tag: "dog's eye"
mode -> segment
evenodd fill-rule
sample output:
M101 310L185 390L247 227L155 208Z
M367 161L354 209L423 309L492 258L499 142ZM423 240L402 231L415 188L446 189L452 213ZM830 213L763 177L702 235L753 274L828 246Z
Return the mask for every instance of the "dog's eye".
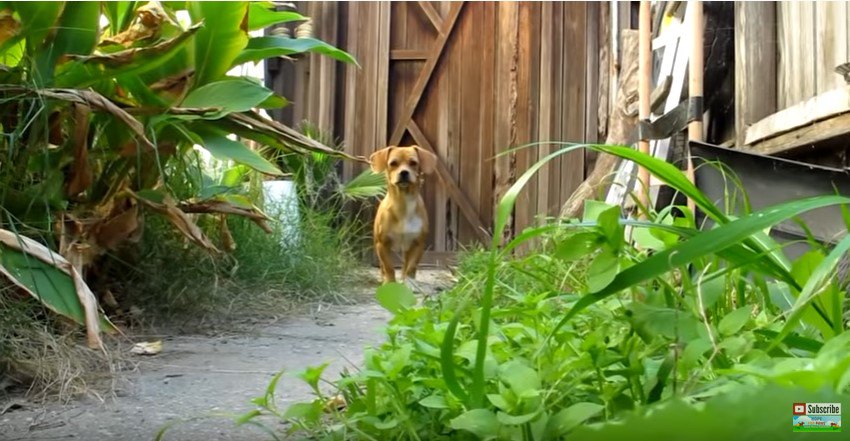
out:
M390 161L389 164L390 167L394 167L398 166L398 162L394 160L392 161Z
M417 166L418 163L415 161L411 161L409 162L410 166L414 167Z

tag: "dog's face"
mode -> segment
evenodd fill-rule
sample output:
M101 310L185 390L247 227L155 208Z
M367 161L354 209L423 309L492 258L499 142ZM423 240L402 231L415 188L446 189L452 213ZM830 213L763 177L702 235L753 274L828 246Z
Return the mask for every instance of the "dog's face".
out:
M417 146L402 147L390 146L373 153L370 157L370 162L372 170L377 173L386 172L388 184L403 188L417 185L423 175L433 173L436 167L436 156L432 153Z

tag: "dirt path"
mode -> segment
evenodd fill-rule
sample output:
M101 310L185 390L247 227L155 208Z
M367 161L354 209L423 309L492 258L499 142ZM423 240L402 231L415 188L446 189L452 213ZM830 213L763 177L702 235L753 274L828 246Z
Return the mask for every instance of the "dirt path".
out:
M326 362L330 363L325 376L333 379L344 367L361 363L364 347L380 342L380 330L390 315L373 301L364 304L325 307L317 313L288 319L247 332L224 333L218 336L163 336L164 349L160 355L141 359L137 372L129 374L130 387L103 402L93 399L85 399L66 406L52 405L36 408L26 407L0 415L0 440L95 440L150 441L165 423L219 413L239 414L252 409L250 399L262 395L272 376L281 369L291 373ZM269 436L250 426L237 429L227 417L210 417L176 425L167 432L165 440L252 440L266 440ZM292 402L312 398L309 389L293 375L285 375L278 386L277 400L281 408ZM423 271L419 278L423 291L436 292L449 284L446 272Z

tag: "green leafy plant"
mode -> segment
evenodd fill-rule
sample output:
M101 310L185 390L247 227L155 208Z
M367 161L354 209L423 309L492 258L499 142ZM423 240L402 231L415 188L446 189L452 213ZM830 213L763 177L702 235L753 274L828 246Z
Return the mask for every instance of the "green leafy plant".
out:
M378 301L393 313L383 345L366 351L364 365L334 381L335 393L343 395L346 407L305 419L280 417L297 425L297 432L319 439L499 439L512 440L595 439L664 433L639 425L669 424L669 433L690 433L688 424L709 429L729 413L716 410L731 403L754 405L761 392L773 397L822 396L838 402L848 391L845 321L847 306L835 292L840 287L833 270L848 246L845 238L830 250L816 243L808 254L792 263L765 231L777 224L818 207L847 204L850 198L830 195L788 202L736 217L716 206L671 165L625 147L568 145L529 168L506 194L497 209L492 247L469 256L461 266L459 284L439 297L416 305L403 285L386 285L378 293ZM590 148L637 162L679 192L689 196L716 225L700 230L694 214L681 205L645 212L646 221L625 219L618 208L589 200L581 220L555 220L527 229L503 244L500 239L521 188L546 161L577 148ZM754 425L748 433L774 437L790 430L772 421ZM765 416L773 407L736 419L746 423ZM537 245L521 255L515 250L534 239ZM317 392L317 401L333 394Z
M226 216L245 216L267 230L266 216L248 199L232 194L225 182L218 186L205 185L202 169L193 153L194 146L267 175L278 176L284 173L266 157L262 149L303 156L317 154L338 158L348 156L260 115L256 109L286 106L286 100L252 79L226 75L229 70L240 63L310 51L354 63L352 56L314 38L307 41L276 36L270 45L265 37L252 37L248 31L306 18L296 13L276 11L272 2L1 2L0 13L4 29L0 36L0 157L0 199L2 227L19 235L35 238L69 262L56 264L61 281L49 296L42 285L33 289L26 280L36 280L35 269L19 263L22 249L2 248L3 263L15 282L60 313L89 327L91 344L97 346L96 301L82 302L82 274L96 259L140 238L145 212L163 216L190 242L214 254L222 250L195 222L194 215L217 215L224 226Z

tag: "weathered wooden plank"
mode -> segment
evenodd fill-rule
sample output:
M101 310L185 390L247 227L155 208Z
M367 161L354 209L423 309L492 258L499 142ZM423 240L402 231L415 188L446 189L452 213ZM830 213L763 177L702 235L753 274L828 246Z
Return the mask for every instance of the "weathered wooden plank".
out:
M329 57L320 57L320 88L318 96L318 115L317 124L324 130L333 133L334 129L334 119L337 102L335 98L335 89L337 69L337 62ZM321 27L316 30L318 36L324 41L336 46L339 38L338 33L339 3L327 3L323 9L322 14ZM318 56L318 53L311 56Z
M587 68L585 63L572 63L568 62L565 67L564 91L567 99L564 105L565 112L564 125L564 140L574 142L581 142L585 140L586 116L586 101ZM566 18L564 39L567 43L565 60L584 60L588 59L586 30L587 26L587 4L582 2L570 2L565 4ZM562 197L558 204L553 210L553 215L558 215L562 204L578 187L584 179L584 151L575 151L563 155L563 164L560 184Z
M443 31L432 46L430 55L418 77L416 82L404 108L400 113L398 122L391 135L389 144L396 144L401 140L407 123L412 117L423 92L428 84L432 73L438 62L445 46L450 36L464 5L463 1L453 4L450 12L445 22Z
M538 105L536 92L539 84L539 76L536 65L540 54L540 43L539 34L525 30L540 29L540 3L521 3L519 7L519 42L518 80L517 99L517 129L516 144L524 144L537 139L536 126ZM533 176L517 197L514 227L514 232L521 231L532 224L534 214L537 212L536 196L537 178ZM527 170L535 158L533 148L520 149L516 154L516 176L519 176Z
M481 138L479 122L480 116L480 84L482 73L481 62L482 48L479 24L482 18L482 7L484 3L476 2L467 5L464 17L456 27L456 40L462 48L461 81L461 91L457 98L461 107L460 154L460 171L457 182L471 202L473 210L478 211L480 200L480 146ZM464 244L476 238L473 224L468 222L460 222L458 239Z
M560 73L561 66L553 66L553 55L556 38L552 28L562 28L562 22L554 23L557 19L555 13L554 2L545 2L541 4L540 27L539 86L538 92L539 116L537 128L538 140L542 142L553 140L552 122L553 104L558 97L553 96L556 90L560 92L553 83L553 77ZM537 211L535 215L547 216L549 203L550 183L550 175L553 171L553 163L560 158L556 158L540 169L537 173L536 195L537 199ZM549 144L542 144L531 151L537 153L533 157L535 162L546 156L553 150ZM557 191L559 183L555 182L554 190ZM559 72L553 72L556 68ZM558 8L558 13L562 10Z
M814 28L815 24L814 9L814 2L808 1L788 1L778 3L777 10L779 19L777 21L779 28L777 34L779 41L779 48L777 94L779 110L789 107L815 95L815 77L816 79Z
M443 28L443 21L439 14L433 6L429 1L424 1L420 0L417 3L428 19L433 26L438 32L442 32Z
M612 100L611 95L614 92L611 87L611 72L613 68L611 35L610 3L601 1L598 5L598 19L597 36L599 57L597 67L598 78L596 79L598 90L597 96L588 98L595 101L597 105L597 125L595 141L600 142L606 140L609 129L609 119L612 112L610 104ZM585 153L585 179L589 179L590 175L594 169L598 157L597 153L588 149ZM588 54L590 58L593 53L589 49Z
M480 34L483 45L481 55L482 76L480 84L479 103L480 114L479 171L479 186L478 211L481 219L487 226L493 218L493 207L492 202L494 181L493 177L494 135L494 127L495 109L493 105L494 99L496 42L495 3L491 2L482 3L483 11Z
M474 232L483 243L489 243L489 235L486 228L475 210L474 205L458 185L455 179L442 159L437 157L437 173L443 183L447 188L452 198L457 204L465 219L473 225ZM418 145L436 154L436 150L418 126L415 121L411 120L407 128Z
M375 136L375 148L387 145L388 132L389 86L389 61L391 42L391 27L392 23L391 4L387 2L379 2L377 14L377 26L378 30L376 50L376 76L375 80L376 92Z
M599 142L599 107L601 103L599 99L600 86L603 82L607 82L607 78L603 78L604 70L600 70L600 65L607 54L603 41L607 33L600 34L601 27L600 18L600 11L602 7L607 7L607 3L586 3L586 52L585 99L585 131L584 142ZM590 169L586 159L583 180L589 174ZM564 195L564 198L568 198L570 193Z
M850 61L848 57L848 37L847 20L849 12L847 1L838 1L834 2L816 2L815 7L816 37L815 51L816 85L816 93L819 94L843 86L845 82L842 76L835 73L834 68L839 65Z
M735 124L738 146L746 144L745 135L750 125L777 111L776 32L776 2L735 2L735 55L736 119Z
M360 58L363 68L362 73L363 89L361 93L364 104L363 112L355 116L362 125L362 138L358 141L361 148L374 151L382 147L376 143L376 125L375 120L377 104L378 57L377 50L378 28L370 24L378 21L379 5L375 2L368 2L365 6L365 11L364 23L366 23L364 44L361 48L363 54Z
M449 123L449 107L452 101L449 91L449 69L451 54L450 52L439 68L435 71L433 83L430 93L437 101L435 106L437 133L435 139L435 147L438 156L447 162L450 157L448 129ZM446 187L438 185L435 192L435 202L432 208L434 212L435 250L440 251L446 251L453 248L449 240L449 219L451 204ZM450 6L448 2L442 2L438 6L442 14L446 14Z
M835 117L813 123L784 134L774 137L752 145L748 150L765 155L785 154L808 147L810 147L817 143L850 133L850 113L846 113Z
M821 94L768 116L753 124L746 130L744 144L749 145L760 141L833 116L850 111L850 86L845 85Z
M456 38L447 43L446 66L448 78L448 103L447 148L449 153L446 157L446 165L454 179L458 180L460 173L460 168L462 147L460 142L461 126L461 107L457 98L461 93L462 89L461 74L461 68L463 64L463 48ZM447 242L449 251L460 249L459 232L462 215L457 202L448 197L446 201L447 209Z
M567 39L569 32L566 28L569 18L569 11L570 5L564 2L556 2L553 6L552 55L553 74L552 79L552 88L554 96L552 100L552 110L550 114L550 135L549 140L556 142L569 140L566 133L569 118L573 118L573 109L568 109L569 103L569 92L567 86L568 76L567 71L572 64L581 64L568 59L571 55L568 50L570 43ZM548 189L548 197L543 205L538 207L538 215L551 216L557 215L562 203L562 174L566 171L568 159L561 155L550 162L550 173ZM562 147L557 145L549 145L548 152L554 152Z
M358 154L358 146L357 131L359 126L356 122L356 116L358 109L359 68L349 64L346 68L345 83L345 105L343 137L347 152L351 154ZM348 49L355 57L359 56L359 30L361 2L351 2L348 6L348 31L347 40L349 45ZM355 165L350 161L343 161L343 175L345 179L350 179L356 174Z
M495 84L494 111L495 109L494 148L496 154L500 153L514 145L516 141L517 95L519 20L519 5L515 2L500 2L496 4L497 14L496 35ZM515 158L515 152L507 155L502 155L494 159L494 192L491 206L495 207L513 182L513 170L512 163Z
M408 49L392 49L390 52L390 59L394 61L410 60L423 61L427 59L430 52L429 51Z

